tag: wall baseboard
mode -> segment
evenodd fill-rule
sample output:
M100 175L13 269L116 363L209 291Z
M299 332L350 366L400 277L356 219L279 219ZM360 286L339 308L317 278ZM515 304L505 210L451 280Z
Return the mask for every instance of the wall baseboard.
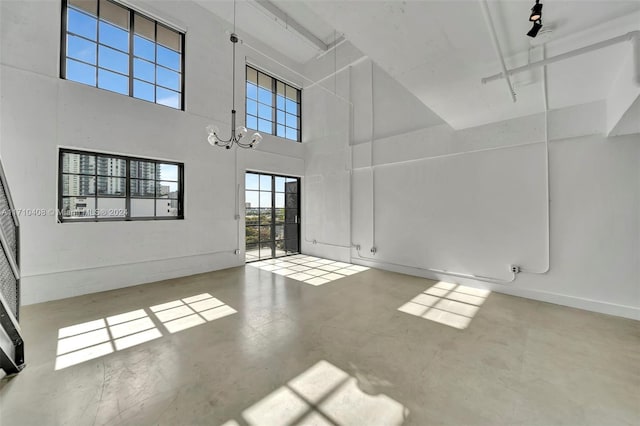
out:
M434 273L415 268L390 265L383 262L378 262L361 259L353 257L351 263L393 272L416 276L438 281L445 281L479 288L488 289L495 292L574 308L636 320L640 320L640 307L624 305L555 293L538 290L491 283Z

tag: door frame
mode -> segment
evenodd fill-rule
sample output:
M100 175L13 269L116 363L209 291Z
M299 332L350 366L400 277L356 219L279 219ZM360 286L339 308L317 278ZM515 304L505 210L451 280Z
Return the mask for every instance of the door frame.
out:
M245 228L245 253L246 251L246 191L253 191L246 188L246 174L253 174L271 177L272 181L271 200L272 217L270 225L271 227L271 256L269 259L281 258L301 253L301 239L302 225L301 212L302 200L301 202L302 177L278 173L245 169L243 177L245 182L244 186L245 200L245 212L243 217ZM280 256L276 256L276 241L275 237L276 227L276 217L275 210L277 209L275 200L277 191L275 189L275 177L297 179L297 202L296 206L297 216L297 222L293 223L297 226L297 247L298 249L296 253L286 253ZM245 255L245 263L249 263L264 260L259 255L257 259L247 261ZM285 189L285 207L286 205L286 187ZM282 225L286 226L288 222L284 221ZM260 242L258 242L258 249L260 249Z

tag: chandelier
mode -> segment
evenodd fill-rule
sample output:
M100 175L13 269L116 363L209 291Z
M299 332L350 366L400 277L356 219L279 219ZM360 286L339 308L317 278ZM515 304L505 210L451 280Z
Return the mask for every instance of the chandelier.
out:
M234 0L233 24L234 30L230 36L233 48L232 77L232 98L231 125L231 134L229 139L224 140L219 137L220 132L218 127L214 125L210 125L206 127L208 142L213 146L223 147L229 150L235 144L241 148L250 149L255 147L262 139L262 135L256 132L251 137L250 141L243 141L249 131L243 126L236 127L235 92L235 82L236 74L235 70L236 58L235 50L238 37L235 31L236 5Z

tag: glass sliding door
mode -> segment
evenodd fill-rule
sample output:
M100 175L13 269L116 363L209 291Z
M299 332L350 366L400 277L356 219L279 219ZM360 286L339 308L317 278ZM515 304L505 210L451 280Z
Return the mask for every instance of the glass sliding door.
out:
M273 175L255 172L247 172L245 182L246 262L274 258L299 253L300 224L299 209L300 204L299 183L299 178Z

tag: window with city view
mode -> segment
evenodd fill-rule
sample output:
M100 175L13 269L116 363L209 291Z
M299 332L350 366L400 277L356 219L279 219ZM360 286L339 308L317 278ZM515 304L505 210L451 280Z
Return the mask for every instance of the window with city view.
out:
M59 193L59 210L58 217L61 222L78 221L124 220L183 219L183 165L178 163L64 149L60 152Z
M64 3L61 77L66 79L178 109L183 109L183 56L184 34L179 32L128 8L109 0L66 0Z
M253 68L247 65L246 70L246 127L256 130L299 142L301 141L301 90Z

